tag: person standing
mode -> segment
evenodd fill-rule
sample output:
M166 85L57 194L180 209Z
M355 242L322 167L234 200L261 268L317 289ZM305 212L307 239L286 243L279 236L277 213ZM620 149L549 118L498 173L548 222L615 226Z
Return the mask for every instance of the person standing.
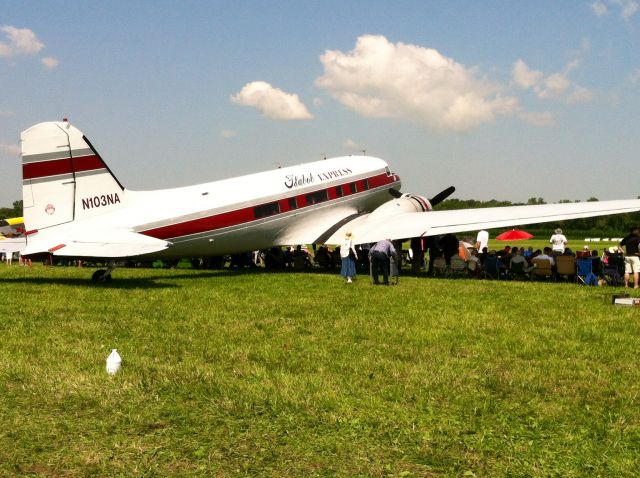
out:
M554 235L552 235L549 242L552 244L552 250L554 254L559 255L563 254L568 241L565 235L563 234L562 229L558 228L554 230Z
M488 231L484 230L480 230L477 235L475 246L475 247L480 254L486 246L487 247L488 247L489 235Z
M625 272L624 277L625 287L629 288L629 281L631 273L633 273L634 283L634 289L639 289L640 263L640 228L634 226L629 235L624 238L619 244L625 248Z
M357 253L352 238L352 232L346 232L345 237L340 246L341 266L341 276L346 279L346 283L353 283L352 278L356 276L356 269L355 262L357 258Z
M371 269L372 278L374 285L379 285L379 274L382 274L383 278L383 285L389 285L389 265L390 257L396 255L396 251L390 239L385 239L376 243L370 251Z

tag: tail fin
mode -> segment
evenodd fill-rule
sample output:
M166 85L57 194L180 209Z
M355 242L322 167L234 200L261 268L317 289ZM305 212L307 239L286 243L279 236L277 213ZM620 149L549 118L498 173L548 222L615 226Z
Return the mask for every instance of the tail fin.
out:
M72 126L66 120L62 122L47 122L36 125L21 133L23 172L23 201L25 226L28 232L39 230L107 212L122 206L125 200L124 189L89 142L78 129Z

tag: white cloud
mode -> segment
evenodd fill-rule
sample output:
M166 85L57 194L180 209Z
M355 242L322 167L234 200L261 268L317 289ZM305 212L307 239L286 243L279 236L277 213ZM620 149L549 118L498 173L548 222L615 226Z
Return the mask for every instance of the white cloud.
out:
M610 3L620 8L620 14L622 18L627 22L631 17L637 13L640 8L639 3L635 0L610 0Z
M591 9L595 14L596 16L600 17L604 16L608 14L608 8L602 1L598 0L595 1L595 2L591 4Z
M576 85L568 96L566 101L569 103L581 103L590 102L594 97L593 91L583 87Z
M0 27L0 31L4 33L7 41L0 42L0 57L9 58L21 55L33 55L38 53L44 47L43 43L39 41L37 37L33 31L29 29L21 29L11 26L5 25Z
M522 112L518 114L522 120L534 125L539 126L545 126L552 125L556 122L553 116L550 112L544 112L540 113L536 112Z
M0 143L0 152L4 153L8 155L17 156L19 156L21 152L21 149L19 145L13 144L6 144Z
M49 70L54 69L59 65L59 61L55 58L51 57L46 57L41 59L41 61L45 68Z
M591 9L597 17L602 17L608 14L610 8L619 10L620 16L624 21L628 21L633 16L640 10L640 5L637 0L597 0L591 4Z
M317 86L326 90L339 102L363 116L373 118L396 118L411 121L433 129L464 131L493 120L498 116L515 114L518 110L518 98L501 95L501 87L484 79L476 68L469 68L441 54L437 50L416 45L400 43L392 44L383 36L364 35L358 38L354 49L345 53L338 50L328 50L320 57L325 73L314 82Z
M277 120L294 120L309 119L313 118L305 106L300 100L297 94L291 94L274 87L268 83L263 81L253 81L245 85L240 92L230 98L232 102L239 104L256 108L265 116Z
M313 99L313 104L315 107L319 107L323 105L323 101L321 98L315 97Z
M362 151L363 147L351 139L346 139L343 143L343 149L344 149L351 152L356 151Z
M535 70L530 70L524 61L519 58L514 64L512 71L512 76L515 83L520 87L524 89L532 88L533 87L540 82L544 75L541 71Z
M238 134L238 132L234 130L221 130L220 135L225 138L229 138L236 137Z
M586 102L592 100L594 96L592 91L573 82L569 78L569 73L579 67L579 61L575 60L567 64L562 72L554 73L547 75L538 70L531 70L522 59L518 59L514 64L512 70L512 80L519 87L523 89L530 89L535 92L538 97L542 99L554 99L563 100L569 103Z

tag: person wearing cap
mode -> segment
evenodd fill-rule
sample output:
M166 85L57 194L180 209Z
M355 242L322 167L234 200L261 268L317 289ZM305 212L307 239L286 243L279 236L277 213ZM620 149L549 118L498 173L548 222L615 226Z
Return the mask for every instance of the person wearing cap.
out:
M357 259L357 253L352 238L352 232L346 232L345 237L340 247L341 262L341 276L346 279L346 283L353 283L352 278L356 276L355 260Z
M552 250L554 254L559 255L563 254L567 243L568 242L566 236L562 233L562 229L558 228L554 230L554 235L552 235L549 242L552 244Z
M630 234L623 239L620 243L620 246L625 248L625 272L624 277L625 287L628 289L629 285L630 276L633 272L634 284L634 289L639 289L640 263L640 228L635 227L631 229Z

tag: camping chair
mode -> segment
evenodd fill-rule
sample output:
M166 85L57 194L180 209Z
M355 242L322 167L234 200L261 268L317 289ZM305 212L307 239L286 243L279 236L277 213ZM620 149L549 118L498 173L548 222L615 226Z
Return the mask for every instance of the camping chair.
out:
M576 259L572 256L566 255L560 255L555 258L556 264L556 272L557 278L566 277L567 279L572 278L576 275Z
M447 272L447 266L444 257L438 257L434 259L432 267L433 269L433 275L436 276L445 276Z
M466 263L459 255L451 256L449 271L449 275L458 277L463 276L467 276L467 268Z
M485 278L493 279L497 279L499 280L505 278L505 274L503 269L502 264L497 256L490 255L485 258L485 261L483 271Z
M531 275L535 278L548 279L553 279L553 272L551 263L545 259L534 259L533 262L534 268Z
M577 260L577 264L576 283L582 283L585 285L598 285L598 277L593 273L592 268L593 264L590 259Z
M623 285L623 281L622 276L620 271L623 270L624 264L622 256L613 255L609 255L607 264L602 263L602 275L608 285L617 286Z
M525 270L525 262L513 262L510 269L509 273L509 277L514 280L522 279L527 280L530 278L529 274Z

